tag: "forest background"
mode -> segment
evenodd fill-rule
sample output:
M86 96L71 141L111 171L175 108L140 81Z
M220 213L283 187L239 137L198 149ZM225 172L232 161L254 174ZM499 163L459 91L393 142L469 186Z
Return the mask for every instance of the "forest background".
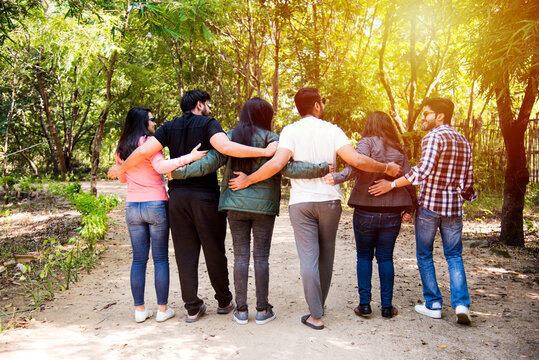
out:
M317 86L328 101L324 119L339 125L351 139L359 139L364 120L369 111L382 110L390 114L402 135L413 164L420 156L422 100L427 97L450 97L456 104L453 126L469 138L474 152L476 188L480 195L479 210L501 217L501 240L508 245L524 245L524 200L539 203L537 180L539 175L537 115L537 98L539 78L539 2L530 0L457 1L453 0L343 0L323 1L281 0L254 1L208 0L158 1L38 0L16 1L0 0L0 131L3 136L0 154L3 158L2 182L6 195L12 184L38 176L92 180L92 190L114 160L114 152L127 110L134 106L150 106L159 124L181 115L179 101L184 91L197 88L208 91L212 97L212 114L226 130L235 126L243 102L256 95L271 102L275 110L274 129L278 134L282 127L298 119L293 102L294 93L303 86Z

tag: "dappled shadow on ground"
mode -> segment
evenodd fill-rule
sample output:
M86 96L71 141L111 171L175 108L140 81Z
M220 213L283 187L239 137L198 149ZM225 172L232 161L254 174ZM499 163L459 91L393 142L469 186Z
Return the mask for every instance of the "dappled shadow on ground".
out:
M201 257L199 294L208 305L208 313L195 324L186 324L172 246L169 251L171 263L171 282L169 304L178 313L175 318L159 324L152 318L141 324L133 322L131 293L129 287L130 247L121 207L112 212L112 220L116 223L108 233L105 243L108 249L102 256L103 264L66 292L58 294L55 300L47 303L45 311L35 311L27 329L16 329L0 336L0 355L3 359L17 359L21 356L34 354L40 358L117 359L157 358L162 359L248 359L257 358L280 359L300 358L319 359L335 358L342 359L486 359L535 358L539 356L537 335L539 290L536 255L525 249L506 249L508 257L492 251L491 247L470 246L478 222L465 222L464 260L472 302L471 310L473 321L471 326L457 325L450 305L449 278L439 236L435 242L434 259L444 303L442 320L429 319L414 312L413 306L423 301L421 283L416 265L413 226L404 224L395 249L395 273L394 304L400 311L392 320L380 317L379 288L376 262L373 263L373 316L368 319L358 317L352 312L358 301L355 267L355 247L350 209L344 210L339 229L332 286L327 300L324 319L327 328L322 331L313 331L300 323L299 318L308 312L304 299L295 245L286 207L282 206L275 228L270 259L270 299L278 318L263 326L254 324L254 279L251 265L248 298L251 311L249 325L237 325L229 315L216 315L216 301ZM146 286L146 304L155 311L155 295L153 287L153 268L150 261ZM228 234L226 245L229 262L229 274L232 281L232 243Z
M5 216L0 218L0 313L26 308L30 300L22 295L23 291L20 268L15 265L19 262L28 263L39 275L42 265L39 259L40 253L43 248L44 241L53 238L62 244L66 244L69 239L78 235L76 229L81 226L80 215L71 206L68 201L61 197L46 193L36 192L32 197L23 199L3 206ZM5 324L5 318L0 320Z

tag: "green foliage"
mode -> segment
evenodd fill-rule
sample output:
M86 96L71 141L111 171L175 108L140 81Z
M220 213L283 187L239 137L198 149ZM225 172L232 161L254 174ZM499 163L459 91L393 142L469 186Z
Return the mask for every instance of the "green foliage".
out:
M76 182L64 184L64 183L51 182L48 187L48 191L56 195L64 196L69 199L73 198L82 191L80 183Z
M79 233L82 238L87 240L91 243L98 239L103 239L104 236L107 230L107 218L100 214L91 214L82 218L82 222L83 226L79 231Z
M70 183L59 183L51 182L47 188L51 193L68 198L71 203L82 215L82 226L79 230L80 238L70 238L65 246L53 238L45 239L38 259L40 267L29 264L17 264L18 278L26 293L31 296L35 306L39 306L44 300L53 298L55 292L58 287L63 291L69 288L70 284L79 281L79 271L84 270L88 271L94 267L100 251L95 245L99 240L103 239L107 229L108 218L106 214L119 204L120 200L114 196L101 195L97 197L81 191L81 187L78 182ZM26 253L28 249L23 249L15 246L5 246L0 249L0 259L12 258L15 253ZM34 179L27 180L29 184Z
M54 238L50 238L44 241L41 253L38 259L40 266L40 270L30 264L17 264L18 271L17 275L26 293L31 296L35 306L39 306L44 300L49 300L54 298L56 288L60 287L62 291L69 289L70 284L79 281L79 271L84 269L88 271L93 268L97 259L98 253L92 246L83 246L80 239L70 239L67 246L63 245Z
M114 152L128 109L133 106L149 105L160 124L180 114L179 99L186 89L200 88L211 92L213 114L227 130L236 125L240 108L249 97L259 96L277 105L273 127L276 131L299 118L293 100L295 92L302 86L317 86L328 100L324 118L339 125L352 139L360 130L367 113L380 109L402 119L406 131L403 136L413 163L419 159L418 145L421 137L416 124L422 98L430 96L450 96L456 105L453 123L469 130L468 116L492 119L495 114L494 97L487 92L504 68L510 75L515 98L522 98L526 74L537 65L537 35L536 2L528 0L496 0L485 2L438 0L403 0L310 2L305 0L244 2L226 0L142 1L49 1L45 7L38 1L5 2L0 18L1 41L9 38L0 49L0 74L5 81L0 85L0 130L6 129L13 95L14 105L7 152L41 143L45 145L25 150L24 154L36 164L40 172L59 172L50 127L42 105L44 95L48 95L51 116L69 172L88 177L90 162L89 150L106 103L106 75L112 54L118 54L111 80L111 102L103 136L99 175L104 176L103 170L114 163ZM490 142L480 136L486 125L500 129L497 124L480 124L470 136L474 144L478 188L500 191L503 180L504 148L502 138ZM9 158L8 173L21 172L29 166L21 154ZM395 101L392 105L380 72L384 74ZM389 25L388 37L384 43L385 24Z
M529 183L527 187L526 198L525 196L526 205L533 207L535 207L539 206L539 184L537 183Z
M113 209L120 203L120 199L116 196L110 196L101 194L97 197L89 193L82 192L80 184L77 182L72 183L50 183L48 190L54 194L65 196L76 209L81 213L83 226L79 229L79 233L83 239L87 240L92 247L98 239L103 239L107 229L107 221L108 223L107 213Z
M464 202L463 207L464 215L466 219L473 220L478 220L480 221L486 218L490 218L494 216L498 216L501 212L502 205L503 201L503 197L499 193L493 192L479 192L478 197L475 201L469 202Z
M19 180L17 184L17 186L20 191L27 192L35 191L43 189L43 185L39 182L37 177L27 176L22 176Z
M16 189L15 188L14 186L17 182L16 178L12 176L7 175L5 176L0 176L0 185L2 189L3 190L6 186L7 185L8 190L12 191Z

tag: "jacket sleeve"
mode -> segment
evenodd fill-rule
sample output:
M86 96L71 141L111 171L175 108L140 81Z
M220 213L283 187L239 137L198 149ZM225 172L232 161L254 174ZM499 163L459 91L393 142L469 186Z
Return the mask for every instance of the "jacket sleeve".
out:
M201 159L179 168L171 172L173 179L184 179L194 177L200 177L214 172L226 163L227 157L223 155L214 149L212 149L207 153L205 157Z
M360 172L359 170L349 165L346 168L339 172L335 173L334 174L335 184L337 185L349 180L349 179L354 178L358 176Z
M302 179L300 178L306 179L317 178L322 177L329 172L329 166L327 162L315 164L309 162L297 161L291 161L281 170L281 174L287 177L291 178Z

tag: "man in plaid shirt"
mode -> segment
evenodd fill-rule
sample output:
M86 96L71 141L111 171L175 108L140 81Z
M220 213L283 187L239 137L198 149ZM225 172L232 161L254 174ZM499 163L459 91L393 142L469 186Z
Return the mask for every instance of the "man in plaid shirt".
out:
M469 312L470 300L462 258L462 200L471 201L477 197L473 188L473 161L470 145L466 138L450 126L454 105L451 100L443 98L431 98L424 101L423 123L428 131L422 141L422 152L420 161L410 172L392 182L381 180L369 188L369 194L376 196L386 193L395 188L412 184L421 186L418 210L416 214L415 228L417 261L423 286L424 304L414 306L418 313L434 318L442 318L442 297L437 284L432 252L434 239L438 228L441 234L445 257L448 264L450 279L451 305L455 310L458 323L470 324L471 320Z

